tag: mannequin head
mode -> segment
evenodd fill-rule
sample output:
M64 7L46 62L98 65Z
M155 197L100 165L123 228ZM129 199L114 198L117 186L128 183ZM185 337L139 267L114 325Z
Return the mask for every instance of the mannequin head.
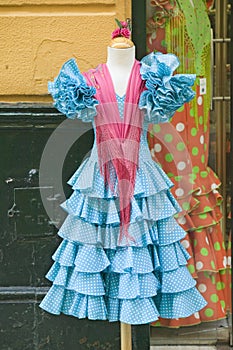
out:
M131 34L131 30L130 19L128 19L125 21L120 21L116 19L116 22L119 28L115 29L112 33L112 39L109 44L109 47L117 49L123 49L130 48L134 46L134 44L130 39Z
M118 49L124 49L129 48L134 46L134 44L131 40L124 37L117 37L113 39L112 39L109 44L109 48L110 47Z

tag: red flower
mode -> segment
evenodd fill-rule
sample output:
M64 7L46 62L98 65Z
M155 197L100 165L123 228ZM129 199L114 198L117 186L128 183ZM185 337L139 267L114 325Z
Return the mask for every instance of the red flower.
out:
M121 36L121 30L122 29L119 28L115 29L112 33L112 39L116 38L117 37Z
M129 39L131 34L130 30L127 28L123 28L119 31L121 32L121 36L125 37L125 38Z

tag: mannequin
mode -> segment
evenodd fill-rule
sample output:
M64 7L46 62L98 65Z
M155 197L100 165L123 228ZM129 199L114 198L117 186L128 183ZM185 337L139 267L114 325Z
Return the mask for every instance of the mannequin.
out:
M127 48L121 49L108 46L107 50L107 54L108 54L106 63L110 73L113 83L116 94L121 97L125 96L128 81L130 74L132 68L134 63L135 57L135 46Z
M119 97L123 97L125 95L129 78L135 59L135 47L133 42L127 37L120 36L114 37L114 35L108 46L107 51L107 62L106 62L109 72L111 76L115 92Z
M135 59L135 47L132 41L123 37L119 37L112 40L107 48L107 60L106 64L110 73L114 88L115 92L118 96L122 98L126 93L128 82L130 75ZM121 348L122 350L126 349L131 350L132 348L132 344L131 325L121 322Z
M195 81L193 76L173 78L172 74L178 62L177 58L173 55L162 56L153 54L140 62L135 59L135 45L129 40L130 34L127 22L119 22L121 26L112 33L112 40L109 44L107 62L85 72L81 73L74 58L70 59L63 65L57 78L49 84L49 91L54 99L54 104L58 110L71 119L79 119L85 122L92 122L95 133L95 140L90 156L81 165L68 182L74 192L61 206L68 214L58 233L62 237L62 241L53 256L54 263L46 276L53 284L39 306L46 311L58 315L62 313L79 318L87 318L94 320L120 321L122 325L122 349L131 349L130 324L144 324L156 321L160 315L167 318L185 317L196 312L207 304L195 287L195 282L186 267L188 256L180 242L185 233L176 222L174 216L180 209L170 192L171 183L158 164L152 160L146 139L148 123L153 122L167 121L174 112L194 95L191 87ZM169 104L163 103L163 95L174 99ZM164 83L164 77L176 83L170 86ZM154 85L154 76L160 88ZM164 74L171 72L169 77Z

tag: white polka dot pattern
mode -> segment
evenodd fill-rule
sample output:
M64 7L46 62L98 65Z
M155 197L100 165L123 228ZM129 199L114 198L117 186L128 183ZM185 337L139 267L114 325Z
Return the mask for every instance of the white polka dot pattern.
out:
M131 205L129 233L133 239L129 242L125 239L119 240L119 200L105 183L100 173L96 147L94 146L91 155L80 167L68 182L72 187L74 191L72 195L62 206L69 214L57 234L64 239L53 256L54 263L48 272L46 276L53 284L39 306L45 310L54 314L62 313L80 318L88 318L94 320L100 320L119 321L132 324L150 323L158 319L159 315L166 318L175 318L186 317L198 311L206 305L205 301L195 287L196 282L191 276L186 266L189 255L179 241L187 235L172 216L180 211L180 206L169 191L173 185L159 165L152 161L146 139L146 132L143 132L140 143L139 158L134 194ZM124 107L124 98L117 97L119 113L122 119ZM114 168L110 170L116 193L118 184ZM184 129L184 124L178 123L175 128L181 133ZM178 163L178 167L181 171L187 165L183 161ZM154 148L154 152L159 152L161 147L158 143ZM183 190L179 187L177 195L183 196Z

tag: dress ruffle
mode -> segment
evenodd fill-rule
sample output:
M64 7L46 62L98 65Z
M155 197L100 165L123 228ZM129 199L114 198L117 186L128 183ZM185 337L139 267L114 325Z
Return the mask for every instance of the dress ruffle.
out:
M106 248L110 248L114 249L118 246L123 247L129 245L125 238L119 241L119 225L114 226L112 225L99 225L88 223L81 219L73 217L69 215L64 222L60 229L58 234L63 238L66 239L84 244L90 244ZM177 241L185 237L185 232L179 225L173 217L168 217L170 218L161 219L157 222L143 220L130 224L129 229L129 233L132 238L131 246L136 246L140 247L145 245L159 242L160 245L166 245Z
M68 213L80 218L87 222L99 225L120 225L120 218L119 201L115 199L106 199L108 200L98 198L90 197L83 195L76 190L71 197L66 202L62 204L62 208L66 210ZM180 208L174 200L174 197L167 191L162 191L152 196L140 198L134 198L131 202L131 224L143 220L153 220L157 221L175 215Z
M222 216L221 209L222 197L219 192L220 182L213 170L199 160L199 163L193 155L190 159L193 163L193 166L183 172L177 170L175 163L168 163L164 158L168 151L166 141L162 146L163 148L161 152L153 152L154 145L161 144L161 134L168 132L165 125L160 128L160 138L157 138L155 132L149 139L151 154L163 165L163 169L168 173L170 179L174 185L171 189L171 193L175 196L182 210L176 215L177 221L180 225L187 233L185 237L181 241L191 257L188 262L188 268L193 278L197 279L197 287L207 302L207 306L202 310L184 319L180 318L175 319L161 318L154 324L163 326L176 327L193 325L205 322L218 320L226 317L228 295L227 270L227 259L225 246L222 235L221 226L221 220ZM199 131L196 136L197 144L193 141L194 148L203 137L208 140L200 126ZM185 159L183 153L177 149L177 153L173 154L177 163ZM186 120L184 115L181 117L178 116L183 112L179 112L174 126L179 126ZM184 144L189 131L188 127L183 132ZM204 146L199 153L204 152ZM192 130L193 125L191 122L190 129ZM190 148L192 151L192 145L190 141ZM190 109L190 104L185 107Z
M97 90L93 87L88 86L85 79L79 70L75 60L74 59L70 59L63 65L61 69L59 74L54 81L48 83L48 90L52 96L54 101L54 105L61 113L65 114L68 118L73 119L77 118L82 120L84 122L91 122L96 115L96 105L98 105L98 101L94 97L95 91Z
M90 158L86 159L76 172L74 174L68 182L68 183L72 188L73 190L77 190L83 193L88 194L89 197L104 198L114 198L112 191L109 186L105 186L104 179L100 172L99 166L96 154L92 154ZM173 185L172 181L169 180L160 166L150 159L146 159L144 161L140 161L136 176L136 181L134 191L134 197L147 197L166 189L170 189ZM115 188L117 188L118 183L116 177L111 181L115 183ZM156 177L156 181L154 180Z
M196 93L191 88L194 84L195 78L195 74L178 74L173 76L174 72L179 65L179 60L175 55L171 54L151 53L143 58L141 62L141 73L142 79L146 80L146 90L140 95L139 108L145 110L145 120L152 123L164 123L170 120L170 119L174 114L176 110L180 108L183 104L192 100Z
M163 172L157 170L158 180L156 185L148 187L146 192L139 191L134 197L132 203L131 222L129 228L129 233L132 238L131 245L125 239L119 240L119 208L115 197L95 198L89 195L90 188L98 188L98 182L92 183L89 188L75 189L73 194L62 206L67 210L68 215L59 231L59 235L64 239L53 256L55 262L46 276L53 284L40 306L44 309L55 314L63 313L81 318L86 316L90 319L105 319L134 324L148 323L157 320L159 316L167 314L167 307L172 318L179 314L180 302L189 302L188 298L193 297L194 302L185 313L182 306L182 317L186 317L205 306L205 301L196 290L194 281L186 266L189 255L180 242L186 233L175 220L174 215L180 208L169 191L170 180L163 179ZM73 187L80 186L80 179L88 166L88 160L74 175L69 182ZM146 171L148 163L141 168ZM98 165L94 165L95 173ZM140 311L140 307L148 308ZM51 304L51 298L56 300ZM157 166L152 168L158 170ZM151 164L149 163L151 173Z
M195 298L195 308L205 306L205 301L201 298L196 296L195 281L191 276L186 267L188 255L179 242L168 245L168 253L165 246L148 245L140 248L136 247L130 247L111 249L100 248L93 246L82 245L64 239L53 256L54 263L46 276L53 284L40 306L47 311L56 314L63 313L81 318L87 317L91 319L109 319L109 321L119 321L134 324L147 323L157 319L169 309L171 318L177 313L181 301L187 301L187 297ZM187 313L181 312L186 316L195 311L190 304ZM143 310L138 309L140 305L150 307ZM169 254L169 264L166 258ZM158 313L156 304L160 310Z

